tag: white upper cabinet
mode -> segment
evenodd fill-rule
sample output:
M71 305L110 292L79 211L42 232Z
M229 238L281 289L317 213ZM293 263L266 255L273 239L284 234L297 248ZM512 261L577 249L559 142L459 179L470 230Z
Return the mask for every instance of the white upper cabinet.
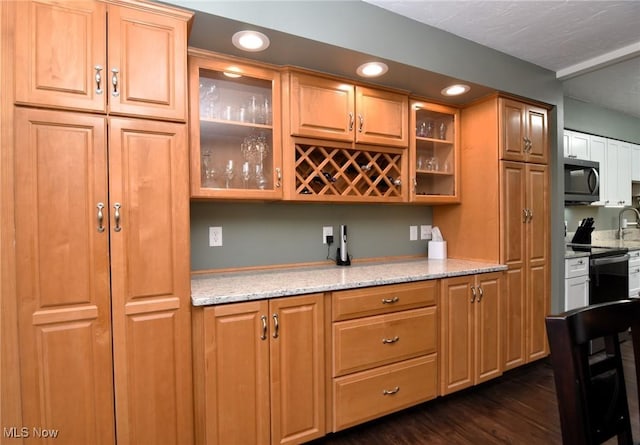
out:
M569 130L564 130L564 157L569 158L589 160L591 155L590 144L590 136L587 134L577 132Z

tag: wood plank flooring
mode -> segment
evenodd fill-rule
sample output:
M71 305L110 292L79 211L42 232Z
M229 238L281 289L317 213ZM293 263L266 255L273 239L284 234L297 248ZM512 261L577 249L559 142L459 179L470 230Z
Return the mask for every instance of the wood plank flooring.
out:
M550 360L547 358L508 372L499 378L473 388L428 402L420 405L325 437L311 443L315 445L468 445L510 444L515 445L550 445L562 443L554 380ZM631 342L622 343L634 438L640 441L640 424L638 416L638 405ZM606 444L618 443L613 439Z

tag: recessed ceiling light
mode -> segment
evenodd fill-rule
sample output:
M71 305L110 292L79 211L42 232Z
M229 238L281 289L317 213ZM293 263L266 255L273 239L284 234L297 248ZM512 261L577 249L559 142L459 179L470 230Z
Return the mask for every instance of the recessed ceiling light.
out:
M388 71L388 67L385 63L379 62L370 62L360 65L357 69L357 74L362 77L376 77L382 75Z
M457 84L446 87L442 90L440 94L447 96L455 96L463 94L469 91L470 89L471 88L467 85L463 84Z
M264 50L269 46L270 42L269 38L263 33L257 31L244 30L235 33L232 37L233 44L239 49L252 52L256 52Z

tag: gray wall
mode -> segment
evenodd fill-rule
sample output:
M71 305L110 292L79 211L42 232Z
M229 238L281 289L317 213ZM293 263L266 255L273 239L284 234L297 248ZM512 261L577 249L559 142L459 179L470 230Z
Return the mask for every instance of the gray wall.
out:
M325 261L328 253L334 259L340 224L347 225L349 254L355 259L389 256L419 255L427 256L427 240L409 241L409 226L431 224L431 207L399 205L352 205L265 203L220 203L192 202L191 207L191 270L204 270L234 267ZM208 247L208 230L209 226L221 226L223 230L223 247ZM335 241L328 252L327 245L322 243L322 226L333 226Z
M564 100L565 113L564 120L564 128L633 143L640 144L640 119L634 117L626 114L596 106L592 104L580 101L566 96Z
M564 253L562 161L563 101L561 82L557 81L553 72L445 32L388 12L380 8L358 1L210 1L172 0L174 4L323 43L381 57L390 60L526 97L546 102L557 107L550 114L551 148L551 216L552 220L551 235L552 311L560 307L564 290ZM313 69L324 62L317 57L304 66ZM281 250L297 249L294 244L280 246ZM212 29L211 39L219 38ZM281 227L289 223L283 219ZM256 211L256 222L259 215Z

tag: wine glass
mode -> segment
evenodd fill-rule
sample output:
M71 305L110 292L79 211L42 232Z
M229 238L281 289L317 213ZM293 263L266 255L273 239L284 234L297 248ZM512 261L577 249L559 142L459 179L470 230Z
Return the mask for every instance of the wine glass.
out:
M255 175L256 185L259 190L264 190L266 186L267 182L267 180L264 174L262 164L257 164L255 167Z
M248 185L251 174L250 173L249 162L244 162L242 166L242 174L241 174L243 182L243 186L245 189L249 188Z
M230 183L234 176L234 173L233 160L228 160L227 164L225 166L224 175L226 188L230 188Z
M215 118L217 114L217 108L220 95L219 94L219 90L215 83L202 81L200 84L200 97L201 115L208 118Z
M214 166L212 158L210 152L205 151L202 156L202 172L201 170L202 183L204 187L210 187L217 176L217 172Z

